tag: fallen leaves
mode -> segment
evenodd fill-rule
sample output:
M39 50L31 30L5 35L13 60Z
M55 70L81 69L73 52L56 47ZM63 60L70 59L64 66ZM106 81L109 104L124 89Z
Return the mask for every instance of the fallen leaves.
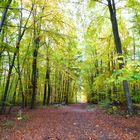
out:
M90 111L88 111L87 104L77 104L75 105L65 106L57 108L41 108L34 110L29 110L24 113L29 115L27 121L19 121L15 118L14 127L9 131L5 130L4 128L0 129L1 133L0 134L0 138L6 139L9 140L19 140L23 139L38 140L99 140L113 140L139 140L140 128L140 118L135 116L136 117L127 118L127 119L120 116L111 115L107 114L96 107Z

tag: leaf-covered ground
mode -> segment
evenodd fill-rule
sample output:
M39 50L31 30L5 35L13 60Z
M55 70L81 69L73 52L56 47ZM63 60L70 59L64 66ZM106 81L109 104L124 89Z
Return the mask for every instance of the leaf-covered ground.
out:
M41 108L33 110L26 110L23 114L23 120L17 120L17 117L11 115L10 117L0 116L0 140L140 140L140 117L136 116L128 118L123 117L115 115L110 115L101 110L97 107L93 108L94 109L89 108L87 104L75 104L75 105L55 107Z

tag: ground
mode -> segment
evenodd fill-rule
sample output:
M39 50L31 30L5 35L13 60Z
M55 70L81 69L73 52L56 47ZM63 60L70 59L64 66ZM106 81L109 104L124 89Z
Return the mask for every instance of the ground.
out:
M59 106L44 108L40 108L32 110L25 110L22 115L23 119L19 121L16 116L12 115L4 116L0 116L0 140L140 140L140 117L136 116L130 117L123 117L118 115L114 115L108 114L102 110L98 107L90 108L88 104L74 104L76 105L63 106L57 107Z

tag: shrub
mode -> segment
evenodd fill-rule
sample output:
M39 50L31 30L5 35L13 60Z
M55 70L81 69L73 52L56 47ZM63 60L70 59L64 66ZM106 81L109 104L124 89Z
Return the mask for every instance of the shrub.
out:
M133 104L134 103L140 103L140 96L138 95L136 95L132 97Z

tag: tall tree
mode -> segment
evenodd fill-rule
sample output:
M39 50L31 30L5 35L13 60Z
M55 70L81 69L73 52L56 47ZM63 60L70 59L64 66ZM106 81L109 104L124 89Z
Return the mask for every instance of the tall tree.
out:
M122 61L123 62L119 62L119 68L122 69L124 65L124 61L122 56L123 54L122 50L122 46L119 34L118 25L116 15L116 10L115 1L113 0L107 0L108 2L108 6L110 14L110 18L112 26L112 27L114 38L116 48L119 58L117 59ZM127 80L123 80L123 83L124 91L127 103L128 110L131 115L132 113L133 115L134 111L132 104L132 101L130 95L128 84L128 81Z

